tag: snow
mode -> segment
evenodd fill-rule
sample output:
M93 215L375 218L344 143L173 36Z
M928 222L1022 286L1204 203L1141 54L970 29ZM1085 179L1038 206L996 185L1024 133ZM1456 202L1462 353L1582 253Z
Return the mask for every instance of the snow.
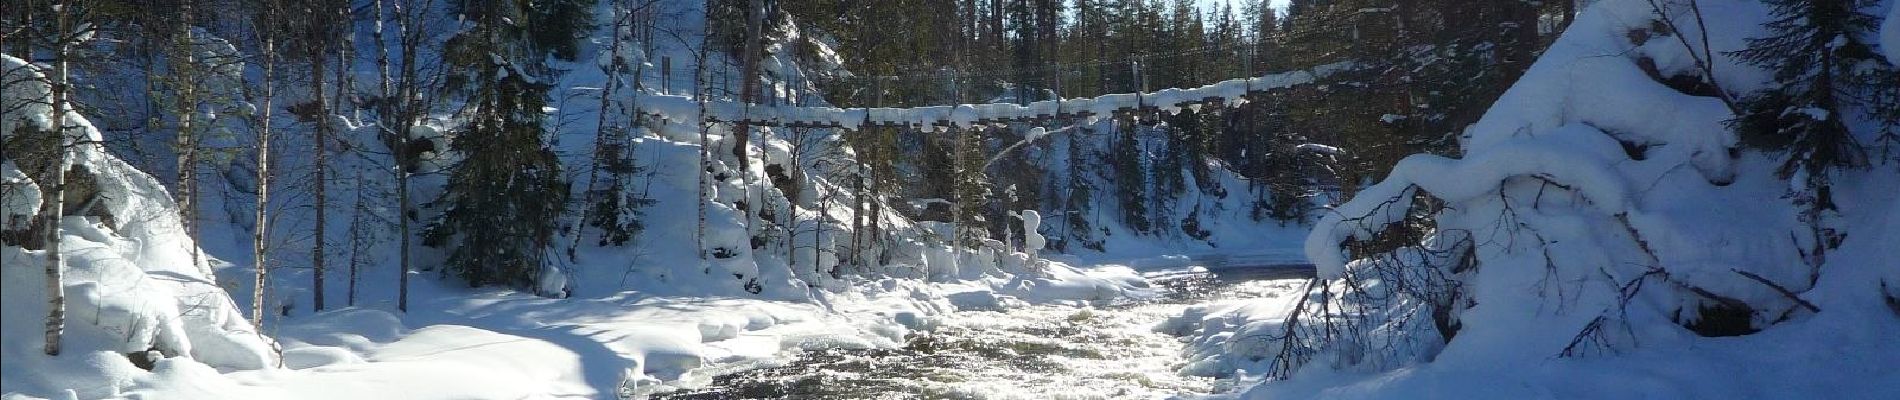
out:
M1900 65L1900 7L1889 3L1889 11L1881 28L1880 39L1880 46L1890 63Z
M1900 397L1900 345L1889 337L1900 324L1873 286L1892 280L1900 255L1891 247L1900 171L1882 166L1833 174L1845 239L1813 269L1803 251L1812 243L1798 206L1786 198L1791 183L1776 177L1776 155L1741 147L1724 122L1732 117L1718 99L1681 93L1654 80L1637 68L1637 59L1653 60L1664 76L1699 73L1690 51L1671 39L1632 44L1626 33L1655 19L1650 3L1637 0L1605 0L1594 3L1464 137L1461 159L1419 154L1404 159L1389 176L1324 214L1308 238L1306 250L1332 295L1305 298L1351 314L1332 314L1348 322L1325 322L1308 313L1300 324L1354 329L1340 339L1310 339L1289 344L1315 353L1286 380L1259 381L1242 398L1384 398L1429 397L1524 398L1629 397L1721 398ZM1763 5L1750 2L1702 2L1713 55L1738 50L1771 18ZM1434 222L1421 242L1385 253L1345 253L1346 242L1372 239L1415 212L1414 196L1428 196L1444 206L1423 216ZM1734 337L1703 337L1687 329L1714 295L1751 306L1748 324L1762 331ZM1718 55L1715 79L1731 92L1746 93L1773 84L1765 72ZM1430 322L1436 310L1460 327L1448 342ZM1761 281L1775 282L1796 292L1800 303ZM1288 319L1266 313L1258 324ZM1843 111L1831 118L1859 118Z
M691 213L650 213L647 246L636 248L582 247L579 260L609 260L544 271L540 292L562 299L500 289L470 289L420 273L412 283L409 313L395 313L387 297L377 295L355 307L269 319L268 342L237 312L248 300L248 282L220 288L192 254L197 244L183 236L170 197L155 180L93 147L83 147L78 162L96 173L109 221L76 216L66 221L68 308L67 353L57 358L39 355L39 321L45 316L38 253L13 247L0 248L4 263L5 372L0 378L10 396L63 397L70 388L78 398L303 399L354 398L598 398L662 392L708 384L712 376L772 363L808 349L899 347L908 332L936 327L942 316L962 308L1005 309L1033 304L1083 305L1114 301L1145 291L1145 282L1126 268L1076 268L1058 262L1031 269L1028 255L1000 251L1000 244L958 251L937 244L910 242L880 272L898 278L841 282L764 253L752 254L743 214L725 205L746 194L737 179L710 182L719 203L710 204L706 244L740 251L736 257L713 260L704 274L689 265L700 262L691 238L696 222ZM659 209L692 209L699 177L692 168L659 168L650 188ZM8 216L30 214L39 201L32 181L10 161L0 164L8 188L0 205ZM697 164L697 147L664 138L643 138L639 152L648 161L670 165ZM768 149L751 172L763 180L762 163L782 160L790 153L783 138L768 134L760 140ZM151 371L136 368L122 353L151 350L164 354ZM641 100L697 113L697 100L650 94ZM899 220L887 227L911 241L926 227ZM374 279L362 282L366 293L393 293L393 281ZM31 85L8 86L8 102L36 95ZM27 107L16 121L46 121L47 108ZM748 293L734 274L766 282L762 293ZM836 246L836 233L830 239L803 233L799 243ZM425 125L409 132L416 137L439 138L443 129ZM290 306L298 294L272 293L272 305ZM225 272L248 278L251 269L230 267ZM808 289L813 285L851 285L837 290ZM819 181L814 190L838 190ZM715 163L714 172L737 172ZM817 213L801 209L807 222ZM369 273L395 272L385 266Z
M1187 338L1184 362L1177 370L1181 374L1224 378L1245 375L1248 371L1263 372L1268 370L1279 350L1276 342L1269 339L1282 334L1284 321L1305 287L1303 280L1275 280L1243 283L1235 290L1254 294L1242 299L1229 299L1193 305L1153 328L1157 331ZM1201 269L1190 273L1206 273Z
M10 160L0 161L0 187L5 190L0 192L0 228L9 230L24 229L41 206L41 192L36 184Z
M402 317L371 309L345 309L317 315L284 327L277 334L285 345L286 368L218 374L214 371L181 369L188 378L153 377L132 386L127 393L164 397L190 394L191 398L374 398L399 393L405 398L599 398L615 387L627 394L649 394L709 384L713 375L772 361L806 349L900 347L908 331L933 327L938 316L960 309L1002 310L1029 304L1104 299L1101 285L1138 281L1124 270L1088 272L1057 265L1065 273L1056 279L996 279L994 284L1009 283L1037 289L1003 293L986 282L937 284L891 279L864 285L849 293L828 294L819 302L723 298L691 298L627 294L591 299L557 300L495 290L464 292L431 284L409 315ZM425 325L412 331L405 324Z
M1306 143L1296 146L1296 149L1304 151L1309 151L1329 155L1339 155L1343 154L1343 150L1339 147L1314 143Z
M1285 381L1261 382L1284 347L1267 339L1287 331L1291 306L1304 301L1346 306L1349 299L1291 294L1191 306L1153 329L1186 338L1184 374L1234 377L1255 386L1241 397L1506 397L1900 397L1900 344L1888 338L1900 325L1883 306L1877 282L1899 282L1900 178L1886 169L1845 174L1838 200L1853 231L1802 297L1827 311L1810 314L1735 270L1783 283L1807 279L1798 242L1785 239L1800 226L1763 154L1739 155L1720 100L1675 92L1649 78L1631 61L1647 56L1666 74L1693 72L1695 52L1667 39L1628 45L1625 32L1654 18L1641 0L1604 0L1588 8L1569 31L1466 137L1461 158L1421 155L1405 159L1390 177L1321 215L1317 228L1250 220L1244 195L1182 197L1164 221L1196 217L1207 239L1154 236L1113 222L1094 224L1106 251L1039 257L1052 238L1067 240L1067 210L1021 210L1024 254L999 241L960 249L933 241L947 226L881 215L891 232L888 264L836 272L852 194L804 164L798 205L775 189L749 189L740 177L761 183L766 165L790 165L795 145L787 129L758 127L751 171L716 161L700 169L701 151L730 152L730 123L701 128L699 121L765 121L858 129L866 124L974 128L995 120L1084 114L1088 126L1021 131L1036 162L1059 163L1071 149L1102 145L1063 132L1105 128L1104 117L1129 108L1191 109L1210 99L1236 107L1248 92L1309 83L1349 64L1180 88L1062 100L904 108L837 108L819 101L793 106L746 105L729 98L644 90L621 100L658 119L624 123L637 132L632 151L649 168L641 192L653 200L638 247L576 246L559 268L546 268L535 294L492 288L468 288L425 271L395 271L387 244L372 250L363 302L317 314L295 306L309 292L267 292L267 329L261 334L237 311L250 306L248 282L219 284L210 270L245 278L253 271L243 227L213 226L199 242L184 236L168 193L151 177L93 145L80 147L76 161L97 175L104 218L77 215L62 222L68 264L68 353L56 358L39 354L39 322L45 315L39 251L0 247L3 391L16 397L248 399L409 398L599 398L650 394L708 385L712 376L781 362L801 352L830 348L892 348L916 331L1021 322L964 317L972 313L1028 311L1029 318L1090 318L1077 309L1153 295L1139 271L1196 263L1236 252L1232 264L1317 264L1323 276L1365 278L1360 288L1397 299L1398 307L1358 309L1360 318L1382 318L1428 311L1412 277L1441 271L1465 284L1476 305L1451 312L1465 328L1447 344L1430 324L1369 326L1364 335L1408 344L1390 354L1320 359ZM1407 215L1414 194L1449 204L1420 248L1473 256L1482 268L1371 275L1384 259L1350 259L1341 242L1368 239ZM1668 314L1706 304L1679 287L1653 280L1628 309L1616 308L1620 285L1650 269L1792 318L1750 337L1702 338L1683 332ZM1705 3L1715 55L1738 48L1766 16L1759 4ZM38 207L41 193L21 166L0 161L0 226L11 228ZM556 133L565 166L584 165L596 124L586 100L549 109L574 125ZM799 219L782 245L751 246L762 220L730 205L754 198ZM1612 318L1625 334L1609 335L1590 357L1556 357L1581 326L1598 317ZM836 65L800 66L776 52L768 63L776 91L796 93L807 72L839 73ZM52 126L44 101L6 108L0 131L16 132L20 124ZM1714 78L1741 91L1765 84L1767 73L1725 61ZM6 103L47 97L46 85L7 74ZM1880 48L1900 59L1900 8L1889 5ZM695 2L662 2L682 32L700 30ZM1338 279L1309 288L1296 281L1271 281L1249 289L1270 293L1347 289ZM444 145L457 120L439 116L408 133ZM627 58L693 60L692 46L664 44ZM413 274L409 312L394 311L392 275ZM609 87L594 68L573 68L560 87ZM1241 176L1213 167L1208 181L1187 186L1247 187ZM695 238L701 182L718 202L706 203L703 244ZM162 356L150 372L134 366L123 354L156 351ZM309 267L291 263L276 282L307 282ZM1169 359L1148 353L1122 367L1143 371ZM429 199L440 178L417 176L417 199ZM666 83L648 75L645 87L688 87L689 73ZM1065 178L1098 188L1112 187L1099 173ZM1339 155L1340 148L1307 143L1300 150ZM201 51L236 53L231 44L216 40ZM24 62L0 56L5 71L26 71ZM217 79L241 79L243 66L229 66ZM92 140L101 137L82 116L71 114ZM1007 382L985 381L979 389L1007 390ZM246 114L235 108L206 110L226 117ZM834 50L821 47L820 58L837 64ZM440 255L421 249L419 266ZM456 156L429 154L440 167Z
M99 133L86 118L69 111L67 124L94 141L72 147L73 165L89 173L100 204L92 214L68 215L61 225L67 315L60 357L43 355L43 322L47 313L44 251L0 245L0 287L7 295L0 298L0 335L9 339L0 344L5 371L43 371L0 375L6 391L52 396L72 389L77 396L91 398L109 395L145 374L123 354L148 352L200 366L232 371L261 369L277 364L269 342L254 331L204 265L189 251L195 244L184 234L168 195L156 180L104 151L97 143ZM51 121L48 95L41 75L16 58L0 56L9 84L0 100L0 121ZM40 188L20 185L31 183L10 159L3 168L9 187L5 196L5 214L20 215L39 202Z
M1091 123L1119 111L1143 107L1159 108L1177 114L1188 107L1198 111L1202 101L1213 99L1225 106L1236 107L1246 103L1244 96L1250 92L1289 87L1307 83L1344 69L1345 64L1328 64L1309 71L1292 71L1250 78L1232 79L1194 88L1170 88L1144 93L1107 94L1091 98L1035 101L1027 104L997 103L899 108L869 108L849 109L824 106L758 105L726 100L707 101L704 119L725 122L757 122L819 126L834 126L849 130L859 130L864 123L892 126L911 126L930 129L973 128L980 121L1017 120L1052 117L1064 114L1084 114ZM701 115L698 102L690 97L643 92L635 96L640 112L674 121L698 121Z
M1040 232L1040 228L1042 219L1039 213L1034 210L1022 210L1020 213L1022 220L1023 231L1025 232L1024 245L1029 254L1033 257L1036 251L1043 249L1046 245L1046 238Z

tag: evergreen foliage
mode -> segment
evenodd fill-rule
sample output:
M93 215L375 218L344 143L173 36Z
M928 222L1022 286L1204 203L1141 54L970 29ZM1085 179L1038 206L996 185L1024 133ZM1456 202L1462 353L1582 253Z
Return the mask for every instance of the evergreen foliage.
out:
M1750 96L1743 101L1743 114L1734 121L1744 144L1760 149L1789 152L1780 172L1784 178L1799 172L1814 180L1825 180L1826 169L1862 167L1867 161L1865 151L1846 123L1863 99L1882 91L1898 90L1890 86L1879 85L1876 77L1897 73L1858 37L1874 29L1875 17L1859 10L1868 6L1869 1L1785 0L1767 0L1777 18L1767 24L1771 36L1749 39L1749 48L1732 54L1746 62L1772 71L1780 87Z
M1767 25L1769 36L1749 39L1747 49L1730 53L1743 61L1771 71L1778 86L1743 98L1739 116L1731 122L1745 146L1778 153L1784 158L1778 172L1783 179L1797 180L1787 197L1804 208L1798 217L1811 228L1803 253L1808 263L1818 268L1827 255L1848 234L1837 229L1839 213L1832 194L1834 170L1866 168L1869 156L1850 122L1864 113L1878 119L1899 120L1891 109L1882 110L1876 107L1896 105L1892 100L1900 97L1900 80L1893 77L1900 74L1859 37L1875 29L1877 18L1862 11L1873 3L1865 0L1767 0L1775 17Z
M541 61L549 57L572 59L577 36L590 28L592 1L578 0L527 3L502 0L462 0L452 5L468 19L469 27L445 43L445 61L453 72L443 88L466 101L459 115L465 121L454 133L450 148L462 159L451 168L447 186L437 203L443 207L442 214L424 231L426 245L449 248L442 272L455 274L474 286L496 284L526 288L534 284L548 263L548 256L570 190L548 141L545 109L553 75Z

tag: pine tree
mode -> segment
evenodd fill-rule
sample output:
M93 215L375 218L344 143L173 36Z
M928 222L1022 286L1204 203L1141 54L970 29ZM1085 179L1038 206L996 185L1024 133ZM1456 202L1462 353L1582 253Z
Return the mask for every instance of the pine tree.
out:
M463 0L451 3L455 11L467 16L469 27L445 43L445 62L454 72L444 85L451 93L465 96L464 125L454 130L451 148L463 158L451 168L448 183L438 203L447 206L425 232L426 244L450 248L443 272L456 274L472 285L501 284L524 288L536 283L547 265L547 256L570 190L561 173L560 164L547 141L545 106L553 75L541 61L549 57L571 60L577 55L576 36L589 30L590 1L576 0L530 4L501 0Z

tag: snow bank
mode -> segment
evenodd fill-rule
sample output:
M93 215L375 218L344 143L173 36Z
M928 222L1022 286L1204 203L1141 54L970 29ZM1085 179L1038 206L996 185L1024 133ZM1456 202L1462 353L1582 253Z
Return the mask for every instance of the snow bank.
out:
M30 250L11 244L0 245L5 296L0 296L0 336L5 336L3 390L51 397L70 389L87 398L114 394L119 386L149 375L134 365L128 354L226 370L264 369L277 363L270 344L257 334L210 275L208 264L196 257L196 244L183 232L169 195L156 180L104 151L98 144L84 144L72 149L74 172L68 194L70 214L61 222L67 316L60 357L44 356L41 330L47 312L43 250ZM38 124L48 130L52 119L44 77L17 59L0 55L6 86L0 93L1 126L12 135L32 135L18 123ZM21 169L38 170L46 165L19 165L8 159L0 169L8 186L0 210L8 230L18 226L39 206L42 191ZM83 137L96 142L100 133L82 116L70 111L64 120Z
M1262 297L1242 300L1226 300L1190 306L1180 314L1172 316L1154 328L1158 332L1187 338L1183 364L1178 369L1179 374L1223 378L1267 371L1280 350L1279 343L1273 339L1282 334L1286 317L1300 297L1306 282L1293 280L1246 282L1234 290L1259 293Z
M1308 237L1305 252L1329 283L1312 293L1297 325L1280 328L1295 335L1281 359L1296 368L1274 372L1292 380L1259 385L1249 398L1388 398L1427 393L1444 397L1866 397L1888 397L1900 392L1892 374L1900 349L1890 337L1900 324L1873 287L1900 267L1887 237L1900 188L1900 172L1888 167L1843 172L1834 177L1846 238L1815 267L1803 251L1814 244L1798 206L1785 198L1790 183L1775 176L1776 156L1740 147L1725 122L1733 117L1719 99L1682 92L1658 80L1700 74L1694 56L1717 54L1714 80L1738 95L1772 85L1766 72L1723 56L1761 35L1770 16L1764 5L1752 2L1701 2L1712 50L1684 49L1682 42L1647 31L1656 17L1649 1L1605 0L1592 5L1463 138L1463 159L1418 155L1403 160L1388 177L1325 214ZM1414 218L1430 219L1430 231L1405 232L1395 223ZM1418 196L1442 203L1442 208L1421 208ZM1525 383L1515 386L1484 385L1501 379ZM1606 381L1620 388L1603 393Z
M1890 4L1888 15L1885 19L1881 29L1880 44L1880 48L1883 49L1889 62L1900 65L1900 6Z

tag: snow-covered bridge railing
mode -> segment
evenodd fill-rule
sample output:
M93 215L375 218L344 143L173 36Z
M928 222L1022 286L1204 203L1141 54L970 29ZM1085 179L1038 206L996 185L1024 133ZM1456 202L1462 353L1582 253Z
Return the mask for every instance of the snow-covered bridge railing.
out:
M758 126L823 127L854 130L868 126L954 127L965 128L982 125L1055 119L1089 119L1141 111L1174 111L1210 104L1237 106L1245 103L1248 95L1310 83L1346 68L1344 63L1320 66L1311 70L1278 73L1259 77L1228 80L1196 88L1170 88L1150 92L1109 94L1090 98L1039 101L1026 104L1004 103L971 104L906 108L859 108L768 106L730 101L707 101L703 105L693 97L645 93L638 96L637 103L642 113L677 121L697 120Z

